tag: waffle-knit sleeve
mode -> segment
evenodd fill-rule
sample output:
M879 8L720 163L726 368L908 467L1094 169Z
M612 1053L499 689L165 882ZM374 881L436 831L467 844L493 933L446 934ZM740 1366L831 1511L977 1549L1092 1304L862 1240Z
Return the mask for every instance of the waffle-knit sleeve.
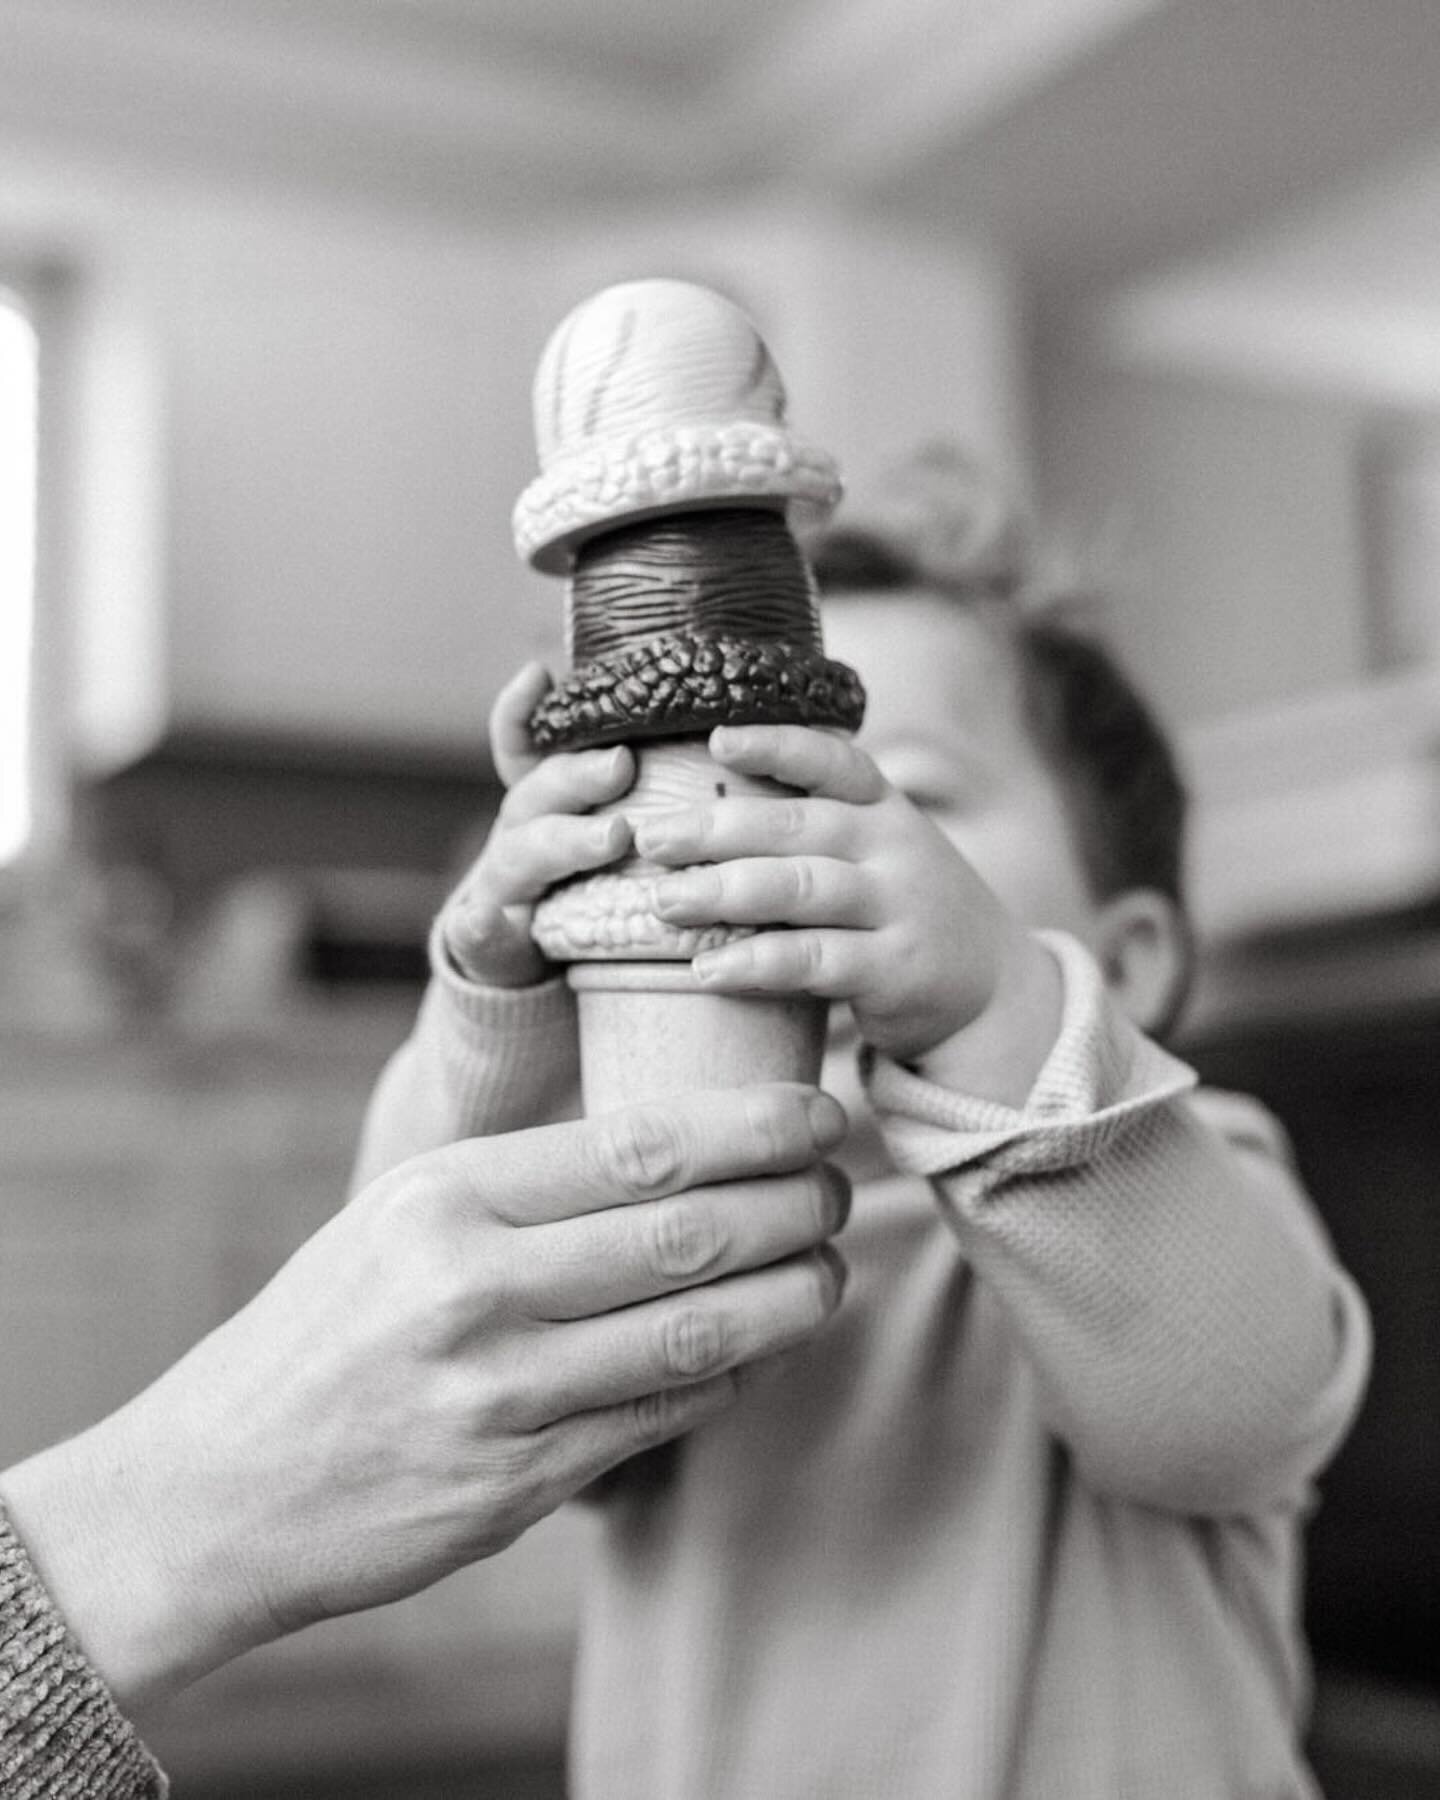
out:
M578 1109L578 1056L574 998L559 976L526 988L485 988L465 978L446 957L437 923L430 940L431 977L412 1032L383 1070L368 1106L351 1186L355 1189L413 1155L468 1137L492 1135L573 1116Z
M9 1800L165 1800L167 1780L66 1628L0 1506L0 1792Z
M1196 1093L1192 1071L1136 1031L1111 1003L1089 952L1061 933L1040 935L1061 965L1065 996L1059 1035L1023 1107L1014 1108L952 1092L871 1051L863 1064L869 1093L891 1154L901 1167L928 1178L968 1260L1002 1302L1037 1376L1048 1420L1092 1488L1135 1501L1200 1515L1304 1505L1311 1480L1340 1443L1358 1405L1368 1370L1369 1332L1364 1301L1337 1261L1289 1160L1278 1126L1254 1103Z

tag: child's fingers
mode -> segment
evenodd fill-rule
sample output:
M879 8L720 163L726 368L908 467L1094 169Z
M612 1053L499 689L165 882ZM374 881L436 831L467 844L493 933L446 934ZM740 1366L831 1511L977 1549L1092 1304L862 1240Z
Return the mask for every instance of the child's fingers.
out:
M663 877L654 888L654 906L661 917L675 925L755 924L820 925L864 928L879 923L878 900L868 879L855 864L824 857L752 858L696 867Z
M827 998L849 998L870 986L874 933L814 928L763 933L701 953L692 962L692 972L705 988L734 993L804 993Z
M442 935L449 957L468 979L491 985L518 985L535 979L544 962L530 938L528 927L515 921L499 905L488 900L468 900L449 908L442 923Z
M551 684L551 677L541 662L533 661L523 666L502 689L495 702L490 716L489 735L492 757L500 780L508 788L540 760L530 737L529 719L534 707Z
M518 777L500 806L507 825L522 823L545 815L582 813L619 797L632 783L635 771L634 753L622 745L608 748L552 754Z
M621 814L603 816L548 814L505 831L502 854L483 861L474 883L463 898L506 906L534 902L549 886L574 874L597 869L615 860L629 848L631 831L628 820Z
M862 819L859 809L846 802L802 796L773 798L748 796L728 798L637 819L634 845L641 856L666 865L760 856L852 856L859 845Z
M792 725L757 725L715 728L708 741L712 756L725 766L752 775L769 777L816 796L862 804L877 802L889 791L887 782L872 759L845 734Z

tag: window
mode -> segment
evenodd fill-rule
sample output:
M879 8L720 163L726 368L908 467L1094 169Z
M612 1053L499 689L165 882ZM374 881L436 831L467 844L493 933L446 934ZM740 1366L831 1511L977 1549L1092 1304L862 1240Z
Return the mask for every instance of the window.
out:
M34 606L38 352L36 333L30 318L17 299L0 288L0 869L18 859L31 836L30 710Z

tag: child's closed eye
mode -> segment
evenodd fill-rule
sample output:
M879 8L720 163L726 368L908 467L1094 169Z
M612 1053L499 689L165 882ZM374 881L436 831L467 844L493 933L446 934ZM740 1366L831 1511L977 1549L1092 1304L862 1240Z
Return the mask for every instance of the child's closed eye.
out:
M983 771L977 764L939 751L927 742L909 739L890 744L874 757L889 783L925 814L954 816L971 814L981 805L986 786Z
M917 768L890 776L892 785L920 810L928 815L957 815L974 811L979 802L979 785L956 770L922 770Z
M961 809L962 803L960 797L953 791L934 786L926 786L919 783L912 782L897 785L899 791L919 809L927 814L953 812Z

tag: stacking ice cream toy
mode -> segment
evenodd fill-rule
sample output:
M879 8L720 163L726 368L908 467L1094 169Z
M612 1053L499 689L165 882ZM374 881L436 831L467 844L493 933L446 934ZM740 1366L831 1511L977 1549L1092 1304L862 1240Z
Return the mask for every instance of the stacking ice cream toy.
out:
M840 496L833 459L796 441L785 424L785 391L764 343L743 311L709 289L678 281L648 280L607 288L574 310L551 336L536 373L533 408L541 473L524 491L513 514L517 551L538 570L568 577L568 672L545 696L530 719L533 742L547 753L626 741L638 754L637 782L617 806L633 819L715 795L778 792L774 784L737 775L709 757L705 740L715 724L794 723L855 729L863 712L864 692L853 670L824 656L814 582L787 522L792 507L822 518ZM823 1044L825 1004L802 997L733 998L702 991L688 969L697 951L747 928L689 930L670 926L651 910L653 886L666 871L633 855L623 863L553 888L536 909L533 935L548 957L565 964L578 997L583 1089L588 1113L671 1092L761 1080L816 1079Z

